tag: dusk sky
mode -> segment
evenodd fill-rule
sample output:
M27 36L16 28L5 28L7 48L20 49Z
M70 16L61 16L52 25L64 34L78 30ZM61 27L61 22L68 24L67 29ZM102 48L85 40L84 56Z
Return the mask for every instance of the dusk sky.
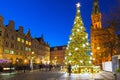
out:
M32 37L40 37L43 33L45 41L49 43L51 47L56 46L67 45L68 40L71 33L72 27L76 13L76 5L74 5L78 2L80 2L81 6L80 8L81 14L82 19L86 28L86 33L87 31L90 37L91 16L91 14L93 6L93 1L95 0L0 0L0 15L4 17L4 24L7 25L9 20L13 20L15 23L15 29L18 29L20 25L24 27L24 33L26 33L28 29L30 29ZM117 0L99 0L99 4L100 10L103 14L109 13L107 12L118 4Z

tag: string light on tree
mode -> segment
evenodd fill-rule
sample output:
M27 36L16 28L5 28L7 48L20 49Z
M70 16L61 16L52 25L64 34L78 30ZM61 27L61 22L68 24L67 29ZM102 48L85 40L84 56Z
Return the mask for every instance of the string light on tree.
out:
M92 60L92 57L90 57L90 60Z
M73 54L70 53L67 55L71 56Z
M75 50L77 51L78 49L76 46Z
M80 63L83 63L82 59L81 61L80 59Z
M73 23L76 24L76 22Z
M75 17L78 19L80 17Z
M84 27L81 26L80 28L82 29Z
M93 62L89 61L89 65L90 64Z
M72 40L71 36L70 39L71 40Z
M85 47L85 44L83 44L83 47Z
M66 60L66 57L65 58Z
M77 33L78 32L81 30L77 29Z

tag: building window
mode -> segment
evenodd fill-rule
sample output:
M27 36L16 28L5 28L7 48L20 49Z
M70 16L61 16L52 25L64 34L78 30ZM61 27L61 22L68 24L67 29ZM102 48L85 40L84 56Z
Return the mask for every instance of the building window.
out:
M11 44L11 48L14 48L14 44L12 42Z
M20 37L19 38L18 36L17 41L20 42Z
M31 42L29 42L29 45L31 45Z
M4 49L4 53L9 53L9 50L8 49Z
M55 50L57 50L56 46L54 49Z
M9 42L6 41L5 46L6 47L10 46L9 45Z
M0 31L0 36L2 36L2 31Z
M29 51L29 48L27 47L24 48L26 49L24 50Z
M25 50L27 51L31 51L31 48L26 47Z
M24 39L22 39L22 43L24 43Z
M14 54L14 51L12 50L10 50L10 54Z
M28 41L26 41L26 44L28 44Z
M31 51L31 48L29 48L29 51Z

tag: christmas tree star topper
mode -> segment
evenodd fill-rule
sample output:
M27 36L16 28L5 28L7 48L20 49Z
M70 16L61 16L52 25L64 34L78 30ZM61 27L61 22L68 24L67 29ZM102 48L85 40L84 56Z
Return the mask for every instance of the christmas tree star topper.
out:
M79 2L75 5L78 7L80 7L80 3Z

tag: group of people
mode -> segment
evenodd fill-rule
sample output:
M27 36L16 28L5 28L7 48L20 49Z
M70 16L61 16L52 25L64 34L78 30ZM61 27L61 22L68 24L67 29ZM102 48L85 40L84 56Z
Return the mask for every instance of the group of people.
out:
M47 64L39 64L39 67L38 67L40 71L57 71L61 70L62 66L61 68L61 65L57 65ZM69 74L70 77L72 71L71 70L72 68L70 63L67 68L67 70ZM27 69L28 71L28 67L26 66L23 67L24 73L26 72Z
M60 70L61 69L61 65L57 65L47 64L39 64L39 70L42 71L47 71ZM67 69L70 77L72 71L71 70L72 68L70 63L67 68Z
M48 71L55 70L59 70L60 69L60 65L56 65L48 64L39 64L39 70L42 71Z

